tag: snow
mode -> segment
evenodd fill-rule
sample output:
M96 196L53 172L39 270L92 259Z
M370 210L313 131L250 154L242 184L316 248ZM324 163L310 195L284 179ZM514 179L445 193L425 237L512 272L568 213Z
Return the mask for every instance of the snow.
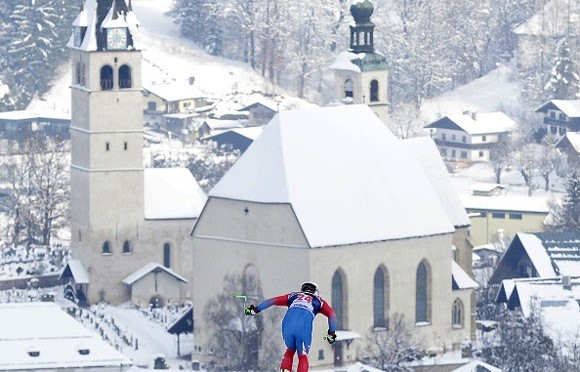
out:
M349 71L357 73L361 72L360 68L351 61L356 60L354 59L359 59L359 55L351 52L341 52L336 58L332 65L329 68L332 70L340 70Z
M576 152L580 153L580 132L566 132L566 136L564 137L568 138L568 139L573 147L576 151Z
M456 369L452 370L452 372L478 372L482 371L491 372L502 372L502 370L484 362L475 360L471 361L463 366Z
M517 127L517 123L508 116L502 112L493 112L489 113L479 113L473 114L469 113L463 114L453 114L446 116L467 133L472 135L491 134L510 132Z
M190 99L201 98L205 96L196 88L192 85L187 84L183 83L164 83L162 84L143 84L144 89L169 102L182 100L186 99Z
M201 212L207 199L205 194L190 172L187 168L146 168L144 171L144 209L146 219L184 219L197 218Z
M476 289L480 286L453 260L451 261L452 269L452 277L459 289Z
M70 270L74 280L78 284L89 284L89 278L88 274L85 269L80 260L76 259L70 259L61 272L61 276L62 278L62 273L66 270L67 266Z
M549 213L549 207L546 198L538 198L522 196L512 195L482 196L462 195L461 200L464 206L468 209L488 210L509 211L520 212Z
M0 370L26 369L31 370L52 368L83 368L114 367L120 370L133 364L131 360L121 354L73 319L53 303L42 302L38 303L16 303L0 305L0 328L1 332L0 345ZM29 356L28 351L38 351L39 355L35 357ZM79 348L88 349L89 353L85 355L79 353Z
M311 247L347 244L451 233L454 228L428 176L419 163L366 105L349 105L278 112L260 135L212 190L209 196L265 203L290 203Z
M556 273L552 265L552 260L543 245L541 240L536 235L524 233L518 233L517 236L520 240L527 254L539 275L541 277L555 277Z
M345 330L336 330L336 340L339 341L345 341L349 340L360 339L361 335L358 333L353 331Z
M144 266L136 271L125 278L122 282L128 285L131 285L142 278L146 275L154 271L160 270L164 271L170 275L185 283L189 282L185 278L176 273L172 270L164 266L157 263L149 263Z
M255 127L250 127L238 128L223 130L218 130L212 131L212 134L208 136L203 137L199 140L205 141L203 140L210 140L216 136L229 132L236 133L241 136L249 139L254 140L259 137L262 132L264 128L263 126L257 126Z
M43 110L34 111L28 110L17 110L4 112L0 112L0 120L29 120L41 118L49 118L63 120L71 120L71 115L59 112L48 110Z
M433 187L436 191L453 225L457 227L470 226L470 220L454 186L451 181L451 179L434 141L428 137L417 137L419 138L407 139L402 142L408 149L411 154L416 156L418 162L422 165L424 170L429 177Z
M569 118L576 118L580 117L580 100L552 100L535 111L543 110L542 109L551 103L555 106L561 111Z

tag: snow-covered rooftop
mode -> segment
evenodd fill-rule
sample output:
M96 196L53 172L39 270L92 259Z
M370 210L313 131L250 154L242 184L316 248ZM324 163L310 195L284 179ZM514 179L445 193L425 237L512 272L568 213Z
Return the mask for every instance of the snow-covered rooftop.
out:
M223 134L228 132L232 132L249 139L254 140L261 134L264 128L263 126L254 126L256 127L233 128L234 129L219 130L213 131L211 135L200 138L200 140L210 140L215 137Z
M580 132L566 132L565 138L567 138L576 152L580 153Z
M198 217L207 199L207 197L191 173L187 168L146 168L144 171L144 211L146 219L190 219Z
M552 105L554 106L568 117L571 118L576 118L580 117L580 100L552 100L535 110L538 112L542 112Z
M427 137L416 137L418 138L408 139L401 142L408 147L409 152L416 157L417 161L422 165L425 172L428 176L434 189L437 193L452 223L457 227L469 226L471 222L455 188L451 181L449 174L435 143L431 138Z
M546 198L508 195L488 196L480 196L462 195L460 198L465 208L470 209L492 211L524 212L535 213L543 213L547 214L549 211L549 207Z
M143 88L148 91L161 98L169 102L191 99L202 98L206 96L200 90L196 88L192 85L183 83L164 83L162 84L143 84Z
M156 271L163 271L170 275L174 277L178 280L184 283L189 282L185 278L181 276L172 270L160 264L156 263L148 263L125 278L122 282L128 285L131 285L145 276L150 273Z
M329 68L332 70L342 70L355 72L360 74L361 70L360 67L353 63L352 61L361 58L357 54L350 52L345 51L340 53L335 59L333 63Z
M39 303L18 303L0 304L0 370L27 370L91 368L113 368L120 371L134 363L105 342L96 334L87 329L53 303L41 302ZM88 352L78 350L88 350Z
M55 112L46 110L39 111L19 110L12 111L0 112L0 120L15 120L13 121L22 120L32 120L40 118L48 118L60 120L71 120L71 116L70 113Z
M386 127L367 105L350 105L278 112L260 135L212 190L209 196L265 203L290 203L311 247L348 244L452 233L454 228L429 177L415 157Z
M537 271L540 277L555 277L556 273L553 268L552 261L541 241L535 234L519 233L516 235L520 240L527 254Z
M462 114L452 114L448 115L446 117L467 133L472 135L491 134L509 132L517 127L517 123L503 112L497 111L498 112L482 113L478 113L474 114L470 113ZM435 126L429 125L428 127L437 127Z
M209 119L209 118L204 120L205 123L213 130L226 129L243 127L243 122L240 120L229 120Z
M457 285L457 289L476 289L480 286L453 260L451 261L452 269L452 278L453 284Z
M62 270L59 278L62 278L65 273L69 269L74 281L78 284L89 284L89 277L87 272L79 259L70 259Z

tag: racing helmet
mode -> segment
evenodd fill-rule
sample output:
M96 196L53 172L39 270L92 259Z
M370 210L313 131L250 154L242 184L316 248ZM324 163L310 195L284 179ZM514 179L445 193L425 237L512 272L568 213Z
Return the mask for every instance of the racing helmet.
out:
M301 287L301 292L309 293L310 294L314 295L318 295L319 291L318 290L318 285L315 283L311 281L306 281L308 282L304 282Z

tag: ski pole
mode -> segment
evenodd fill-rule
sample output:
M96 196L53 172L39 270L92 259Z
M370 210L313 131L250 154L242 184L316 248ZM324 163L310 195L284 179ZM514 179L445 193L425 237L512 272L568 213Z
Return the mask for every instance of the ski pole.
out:
M244 301L244 309L246 308L247 296L242 294L233 293L233 297L236 298L243 299Z

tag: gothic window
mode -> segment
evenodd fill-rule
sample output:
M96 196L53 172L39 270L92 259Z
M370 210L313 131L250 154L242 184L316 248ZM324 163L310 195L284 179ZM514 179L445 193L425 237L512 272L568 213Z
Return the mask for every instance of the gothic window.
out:
M127 65L122 65L119 69L118 80L119 78L118 85L120 89L124 89L131 88L132 84L131 77L131 68Z
M337 329L345 329L345 303L344 299L345 295L343 284L343 278L340 272L337 270L334 274L332 280L332 286L331 299L332 307L335 311L337 318Z
M378 102L379 100L379 84L377 80L372 80L370 84L370 101L373 102Z
M373 297L374 328L387 327L386 320L388 314L389 290L388 286L389 284L387 271L380 266L375 272L374 278Z
M350 79L345 80L344 89L345 98L351 98L353 97L354 87L353 81Z
M126 240L123 245L123 252L124 254L128 254L132 252L131 246L129 242L129 241Z
M105 241L102 247L102 254L109 254L113 253L111 251L110 243L107 241Z
M463 304L460 299L456 299L453 304L452 313L452 324L454 328L462 328L464 325L464 309Z
M430 312L431 298L430 300L431 292L430 288L431 282L431 276L429 268L425 262L421 262L417 268L416 279L416 315L415 322L430 322Z
M113 69L111 66L107 65L102 67L100 73L101 89L104 90L109 90L113 89Z
M165 243L163 247L163 264L166 268L170 268L171 262L171 247L169 243Z

